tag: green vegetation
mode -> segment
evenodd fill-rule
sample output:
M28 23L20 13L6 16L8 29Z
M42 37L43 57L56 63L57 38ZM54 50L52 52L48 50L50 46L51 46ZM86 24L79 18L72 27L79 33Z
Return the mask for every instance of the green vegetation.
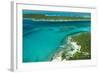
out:
M80 52L76 52L73 56L74 57L70 57L70 60L85 59L90 59L91 57L91 36L90 32L86 32L82 33L77 34L79 35L72 36L72 41L78 42L76 43L81 46Z
M69 38L67 42L66 44L65 42L65 47L61 50L55 54L53 59L57 59L58 57L62 60L60 61L67 60L65 61L70 60L80 60L91 59L91 33L89 32L83 32L73 35L69 36ZM75 44L72 44L73 43ZM75 47L76 46L78 47Z
M40 20L38 19L42 20L40 19L49 20L90 20L90 18L88 17L73 17L69 16L71 17L65 16L50 16L43 14L23 14L23 18L30 18Z

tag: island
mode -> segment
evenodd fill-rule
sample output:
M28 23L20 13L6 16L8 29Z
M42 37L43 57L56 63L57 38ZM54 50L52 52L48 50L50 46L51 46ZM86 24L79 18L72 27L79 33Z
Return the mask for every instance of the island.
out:
M53 58L50 60L55 61L60 61L75 60L80 60L91 59L91 48L90 50L91 46L91 39L90 41L91 37L90 35L92 34L89 32L80 32L82 33L78 33L74 35L69 35L67 42L63 45L60 45L60 50L56 52L58 53L54 54Z
M82 17L84 16L79 16L81 17L77 16L76 17L70 16L52 16L44 14L23 14L23 18L26 19L32 19L34 21L52 21L56 22L57 20L57 22L64 21L90 21L90 17L86 16Z

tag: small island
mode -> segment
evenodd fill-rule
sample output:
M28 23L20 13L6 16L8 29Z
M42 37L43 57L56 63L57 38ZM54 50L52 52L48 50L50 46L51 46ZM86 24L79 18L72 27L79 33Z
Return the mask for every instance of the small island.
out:
M82 17L83 16L75 16L77 17L69 16L52 16L44 14L23 14L23 18L26 19L32 19L34 21L52 21L56 22L57 20L57 22L66 21L87 21L91 20L90 17L86 16Z

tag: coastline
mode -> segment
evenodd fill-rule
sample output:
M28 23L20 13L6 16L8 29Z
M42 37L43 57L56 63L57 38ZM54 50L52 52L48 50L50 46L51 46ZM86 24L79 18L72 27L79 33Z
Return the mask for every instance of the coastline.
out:
M40 19L28 18L23 18L29 20L35 21L39 22L37 21L49 22L66 22L79 21L90 21L90 19L56 19L58 20L52 19Z
M54 63L56 61L57 62L61 61L74 60L89 59L91 58L91 54L90 56L91 53L88 51L84 51L82 44L81 46L80 44L76 39L75 41L75 37L77 37L84 34L84 35L88 35L89 34L90 36L90 32L81 32L73 35L69 35L68 38L65 38L66 42L64 45L60 45L60 49L59 47L60 50L55 53L52 60ZM90 46L89 44L88 46ZM89 42L90 42L90 41L89 40ZM82 50L83 50L83 51L82 52Z

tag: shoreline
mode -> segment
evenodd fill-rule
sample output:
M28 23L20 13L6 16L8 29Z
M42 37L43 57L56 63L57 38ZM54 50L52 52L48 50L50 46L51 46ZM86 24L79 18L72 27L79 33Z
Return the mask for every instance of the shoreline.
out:
M52 61L58 61L56 62L61 61L74 60L76 59L70 59L73 58L75 54L80 53L84 54L87 55L85 54L89 55L89 53L85 52L83 52L81 51L82 45L79 45L77 41L73 41L73 36L77 36L81 34L87 33L91 33L89 32L81 32L76 34L70 35L69 34L68 38L65 38L66 42L64 45L60 45L60 50L55 53L53 57ZM67 39L67 40L66 41L66 39ZM68 47L68 45L69 45L69 46ZM62 59L62 57L63 57L63 58Z
M48 19L50 20L46 19L39 19L27 18L23 18L29 20L35 21L39 22L37 21L49 22L70 22L74 21L72 22L77 21L75 22L80 21L90 21L90 19L70 19L62 20L60 19L56 20L52 20Z

